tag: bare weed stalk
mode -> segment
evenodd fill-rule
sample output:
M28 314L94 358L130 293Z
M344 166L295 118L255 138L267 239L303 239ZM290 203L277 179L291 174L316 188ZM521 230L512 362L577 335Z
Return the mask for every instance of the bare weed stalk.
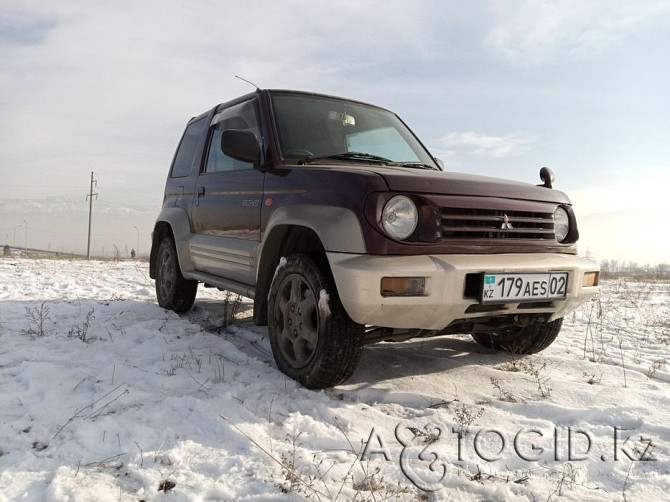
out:
M627 388L627 380L625 363L624 358L623 341L620 335L620 333L617 333L619 343L619 347L621 363L623 371L624 383L624 387Z
M214 361L215 368L214 370L215 376L214 374L213 384L221 383L225 383L225 358L220 355L216 355Z
M299 460L303 460L299 453L301 445L299 441L300 433L294 433L287 436L286 440L289 444L289 452L283 453L280 459L268 451L225 416L221 414L222 418L262 451L269 458L281 467L283 480L275 485L284 493L293 493L304 500L317 501L325 500L336 501L346 498L343 491L346 486L355 491L354 497L346 499L364 502L379 502L399 497L404 494L412 493L411 489L401 486L400 482L395 485L388 484L381 474L381 468L371 469L361 458L363 445L358 452L337 420L334 422L343 435L349 446L349 451L354 457L336 493L329 488L326 477L338 462L334 462L330 465L325 465L325 459L317 460L316 455L313 461L313 474L307 475L299 472L297 465ZM357 479L353 474L354 470L358 464L364 476Z
M523 355L514 353L511 356L510 360L496 367L503 371L513 372L517 372L521 371L520 367L520 363L523 359Z
M667 359L666 358L663 358L653 361L648 370L647 375L649 379L653 379L655 375L658 370L660 370L664 369L664 368L667 363Z
M521 369L528 375L531 376L537 385L537 388L542 398L549 398L552 389L548 385L549 377L543 375L542 373L546 368L547 364L545 360L542 364L538 366L531 360L524 360L520 362Z
M257 447L269 458L279 465L284 470L288 470L291 475L295 477L296 482L305 487L308 492L316 496L322 496L328 498L326 494L320 492L314 488L301 477L290 465L286 465L263 447L256 441L240 428L226 417L225 415L221 414L220 417L229 424L247 439Z
M83 408L77 410L72 417L70 417L66 423L57 430L52 439L55 439L66 427L68 425L78 418L96 418L110 405L119 399L124 395L129 393L129 389L125 389L112 399L108 401L102 406L96 409L95 407L97 404L111 396L127 384L122 383L100 398ZM83 412L89 409L94 409L94 411L88 415L84 417Z
M572 489L577 482L577 477L578 471L569 461L562 466L561 470L556 470L550 473L558 477L557 485L554 490L550 495L547 500L551 500L554 495L563 496L563 489Z
M236 322L238 314L242 304L242 296L238 294L234 294L230 291L226 291L224 298L224 315L223 324L222 328L224 329L232 325Z
M468 407L464 404L462 404L461 407L455 410L454 420L459 426L459 432L462 436L466 436L470 431L470 426L483 415L485 409L481 408L476 412Z
M68 331L68 338L78 338L81 342L87 343L91 340L87 338L91 322L94 317L94 310L92 307L87 313L83 322L81 326L72 326Z
M583 375L586 379L586 383L590 385L600 384L602 379L603 373L601 369L598 375L594 373L590 373L584 372Z
M589 311L587 322L583 349L584 353L584 358L586 358L587 348L587 342L590 338L591 344L591 350L592 354L591 357L591 361L596 361L595 352L595 345L593 337L593 318L595 306L595 302L591 302L591 307Z
M25 309L29 327L22 332L28 336L41 338L46 335L45 326L49 318L50 307L47 305L45 300L37 307L32 308L26 307Z
M202 366L202 357L195 354L193 350L189 346L189 352L183 355L177 354L173 354L170 356L171 366L167 373L168 376L174 376L179 369L184 369L187 371L195 369L200 373Z
M509 392L502 387L499 380L491 376L490 381L492 386L498 391L500 400L508 402L517 402L517 399Z

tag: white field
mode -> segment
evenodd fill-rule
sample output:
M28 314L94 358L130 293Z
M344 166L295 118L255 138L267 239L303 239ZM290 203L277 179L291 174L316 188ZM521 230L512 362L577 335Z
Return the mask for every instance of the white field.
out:
M482 350L466 335L367 346L357 373L343 386L320 392L306 390L276 370L265 329L250 323L248 301L234 326L222 328L224 293L200 287L195 309L182 317L157 307L146 263L31 260L0 258L0 500L397 500L667 500L670 484L670 282L638 283L622 280L603 283L600 297L567 318L558 340L542 354L521 358Z

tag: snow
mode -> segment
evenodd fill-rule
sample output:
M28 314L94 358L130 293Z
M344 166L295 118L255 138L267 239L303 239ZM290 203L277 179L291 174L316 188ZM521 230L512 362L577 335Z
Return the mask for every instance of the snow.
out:
M275 279L277 275L280 271L282 269L286 266L288 262L286 257L281 257L277 267L275 270L274 277L273 275L273 280Z
M558 340L542 354L522 358L486 351L464 335L367 346L358 369L346 384L321 392L306 390L276 370L265 328L252 325L250 300L245 300L235 324L224 328L221 313L224 293L200 287L194 310L181 316L157 307L146 263L7 259L0 260L0 500L178 500L505 500L664 500L670 490L670 360L670 282L605 281L600 296L566 319Z
M331 315L330 304L330 295L326 291L322 289L319 294L318 307L320 314L323 319L327 318Z

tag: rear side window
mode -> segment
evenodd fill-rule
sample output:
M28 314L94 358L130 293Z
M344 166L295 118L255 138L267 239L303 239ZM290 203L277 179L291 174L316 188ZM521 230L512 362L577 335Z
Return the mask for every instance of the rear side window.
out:
M189 124L186 129L183 136L174 159L173 166L171 172L171 177L185 177L190 174L197 147L203 131L207 124L206 118L202 118Z

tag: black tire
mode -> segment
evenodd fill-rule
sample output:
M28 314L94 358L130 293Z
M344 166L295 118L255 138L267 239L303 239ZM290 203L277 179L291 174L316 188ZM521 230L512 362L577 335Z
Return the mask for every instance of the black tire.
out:
M185 279L182 274L179 266L178 257L174 242L171 237L165 237L159 247L156 260L155 283L157 300L160 306L178 313L182 313L188 311L192 306L195 300L198 285L198 281Z
M560 318L548 323L536 323L526 327L508 330L499 334L481 333L472 333L471 336L479 345L497 350L520 354L533 354L541 351L545 349L554 342L562 326L563 319Z
M363 343L364 326L356 323L348 316L341 303L333 280L308 255L294 254L287 257L284 265L279 268L271 284L268 302L268 330L274 358L280 370L309 389L319 389L332 387L344 381L352 375L360 360ZM322 290L328 295L328 312L319 305Z

